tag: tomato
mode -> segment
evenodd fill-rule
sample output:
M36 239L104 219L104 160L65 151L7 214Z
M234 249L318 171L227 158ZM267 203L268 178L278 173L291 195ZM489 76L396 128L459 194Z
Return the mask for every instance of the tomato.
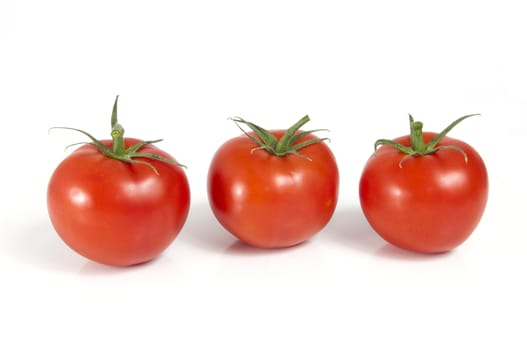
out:
M49 182L47 194L47 204L51 223L63 241L80 255L97 262L110 265L121 266L133 265L149 261L164 251L176 237L186 221L190 203L190 193L187 178L183 170L170 155L154 145L132 138L121 138L122 134L115 139L99 141L100 144L85 144L73 152L59 164L53 173ZM120 142L127 149L135 145L142 145L135 156L127 161L117 160L102 153L99 147L102 143L109 151L116 142Z
M230 139L217 150L211 162L208 175L208 193L210 205L215 216L224 228L246 244L262 248L278 248L296 245L308 239L323 229L332 217L337 204L339 177L336 161L328 146L310 132L301 132L294 128L287 130L272 130L263 135L263 139L254 132ZM298 136L290 146L307 145L298 149L279 156L270 151L262 140L269 138L280 140L294 135ZM259 126L255 130L262 131Z
M474 148L462 141L435 133L423 132L415 140L421 139L422 145L429 145L433 142L438 141L428 154L407 154L392 146L398 144L411 151L413 134L397 138L390 143L380 142L381 146L369 159L365 165L359 183L360 204L367 220L375 231L387 241L401 248L423 253L437 253L449 251L463 243L477 227L486 206L488 194L488 177L485 165L481 157Z

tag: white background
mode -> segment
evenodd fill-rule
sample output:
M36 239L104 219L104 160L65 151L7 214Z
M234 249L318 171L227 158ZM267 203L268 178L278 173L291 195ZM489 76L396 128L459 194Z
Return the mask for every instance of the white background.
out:
M68 348L73 349L173 349L220 348L243 349L371 349L465 349L469 348L526 349L527 312L525 203L526 191L524 171L527 100L526 10L521 1L260 1L27 1L1 0L0 7L0 127L2 150L0 193L0 349ZM192 193L191 212L186 225L172 245L155 262L131 268L112 268L88 261L64 246L50 225L46 208L46 185L53 170L70 151L63 151L66 144L84 140L82 135L66 131L47 132L50 126L73 126L107 139L114 96L120 94L119 115L130 136L146 139L165 138L160 146L186 165ZM341 188L338 208L331 223L311 241L291 249L271 251L253 249L238 243L219 226L208 208L206 193L206 172L213 153L225 140L240 133L228 117L239 116L269 128L286 128L307 113L311 118L308 128L326 128L341 171ZM482 113L461 123L450 135L472 144L485 159L491 180L488 207L478 228L464 244L449 254L431 256L409 253L386 244L367 226L358 205L358 178L376 139L407 134L408 112L425 123L425 130L438 131L463 114Z

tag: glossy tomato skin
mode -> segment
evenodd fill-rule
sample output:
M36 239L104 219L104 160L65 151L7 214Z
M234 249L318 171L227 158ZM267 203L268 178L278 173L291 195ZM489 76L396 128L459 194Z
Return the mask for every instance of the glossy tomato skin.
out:
M229 140L218 149L211 162L208 175L208 193L210 205L215 216L225 229L242 241L253 246L263 248L281 248L296 245L308 239L320 231L330 220L336 207L338 197L339 175L335 159L327 144L320 142L303 148L299 151L311 160L291 154L282 157L272 155L264 150L254 150L256 146L247 136L243 135ZM284 130L273 130L273 135L278 138L284 134ZM317 138L313 135L308 135L297 142Z
M382 146L368 160L363 170L359 185L359 194L362 210L373 229L385 240L401 248L422 253L438 253L450 251L465 241L477 226L484 212L488 195L488 177L485 165L479 154L469 144L445 136L438 145L455 145L466 151L468 163L460 152L450 149L443 149L429 155L408 157L398 166L406 155L389 146ZM409 135L393 140L406 146L410 145ZM424 132L424 142L430 141L436 134Z
M87 144L73 152L59 164L52 175L48 185L47 199L48 211L52 224L63 241L74 250L88 259L108 265L125 266L147 262L160 254L174 240L186 221L190 203L190 193L187 178L183 170L178 166L144 158L137 158L151 163L158 170L159 176L148 165L128 163L105 157L93 144ZM146 145L140 151L152 153L174 160L171 156L153 145ZM126 148L141 141L136 139L125 138ZM102 143L111 148L112 140L103 140Z

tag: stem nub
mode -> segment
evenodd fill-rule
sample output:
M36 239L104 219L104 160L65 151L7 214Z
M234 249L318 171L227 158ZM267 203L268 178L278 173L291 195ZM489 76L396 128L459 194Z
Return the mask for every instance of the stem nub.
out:
M473 116L478 116L481 114L474 114L466 115L456 120L433 138L430 142L426 143L424 142L422 130L423 128L423 123L418 121L414 121L413 117L409 113L410 127L410 147L405 146L392 140L384 139L380 139L375 142L374 147L375 151L382 145L387 145L395 148L402 153L407 155L399 162L399 167L402 167L402 163L407 157L416 156L422 156L432 154L443 149L453 149L459 152L463 155L465 162L469 162L467 156L464 150L458 146L454 145L445 145L437 147L437 145L457 124L466 119Z
M185 166L172 160L155 154L139 152L142 147L146 145L156 143L162 141L161 139L150 141L143 141L126 148L124 138L124 127L118 122L117 115L117 106L119 95L117 95L113 106L111 118L111 125L112 129L111 133L112 141L112 148L110 149L97 139L90 134L82 130L69 127L51 127L50 129L63 129L76 131L81 133L91 139L93 145L95 145L101 153L110 158L125 162L139 164L143 164L150 167L155 173L159 175L158 171L151 163L136 158L146 158L156 160L183 167Z
M310 119L308 115L306 115L285 131L284 135L279 140L269 131L255 124L238 117L231 118L245 135L258 145L251 151L262 150L266 150L269 154L282 157L287 155L292 154L311 160L309 157L299 152L299 150L307 146L328 140L330 138L319 138L307 140L299 143L294 144L303 137L309 134L320 131L329 131L326 129L318 129L306 131L300 131L300 128L307 123ZM256 137L248 133L239 125L240 123L248 126L256 135Z

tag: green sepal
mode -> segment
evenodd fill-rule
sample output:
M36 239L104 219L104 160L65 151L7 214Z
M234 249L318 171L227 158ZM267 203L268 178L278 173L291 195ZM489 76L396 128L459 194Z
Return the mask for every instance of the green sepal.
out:
M429 148L433 148L440 142L442 138L448 134L452 129L462 121L470 117L476 116L480 116L479 112L478 114L470 114L459 118L453 122L441 132L434 137L429 143L428 146Z
M408 147L389 139L380 139L375 142L374 146L374 150L377 151L378 147L382 145L385 145L393 147L402 153L406 154L399 163L399 167L402 167L402 163L409 157L416 156L423 156L432 154L444 149L452 149L457 151L462 154L466 163L469 161L465 151L461 147L454 145L445 145L436 147L439 142L456 126L462 121L470 117L481 115L479 114L472 114L466 115L457 119L449 125L441 132L437 134L434 138L427 143L425 143L422 135L423 123L418 121L414 121L413 117L409 113L410 129L410 142L412 144Z
M52 127L48 130L59 129L71 130L79 132L85 135L92 140L92 144L93 144L106 156L111 157L113 158L112 154L113 154L112 150L110 149L93 136L87 132L84 131L80 129L68 127ZM75 145L82 144L84 143L82 142L78 142L80 143L75 143L67 146L66 148L68 148Z
M155 154L139 152L141 148L147 145L163 141L160 139L140 142L131 146L126 150L124 139L124 129L121 124L119 124L117 116L117 106L119 95L117 95L113 106L111 118L111 125L112 129L111 133L112 141L112 149L106 146L92 135L83 130L69 127L53 127L48 130L57 129L63 129L76 131L81 133L88 137L93 142L82 142L71 144L66 148L76 145L89 143L95 145L102 154L110 158L125 162L137 164L143 164L150 167L157 174L159 174L155 166L148 162L136 158L146 158L160 161L186 168L184 165L169 159Z
M306 115L285 131L284 135L279 140L268 130L253 123L238 117L231 118L242 132L258 146L251 150L253 151L260 150L266 150L269 154L282 157L291 154L296 155L311 160L309 157L299 152L299 150L310 145L329 140L329 138L320 138L309 140L295 144L294 143L301 139L301 138L318 131L327 131L327 129L319 129L299 132L300 128L307 123L310 119L308 115ZM256 136L250 134L241 127L240 124L246 125L253 131Z

